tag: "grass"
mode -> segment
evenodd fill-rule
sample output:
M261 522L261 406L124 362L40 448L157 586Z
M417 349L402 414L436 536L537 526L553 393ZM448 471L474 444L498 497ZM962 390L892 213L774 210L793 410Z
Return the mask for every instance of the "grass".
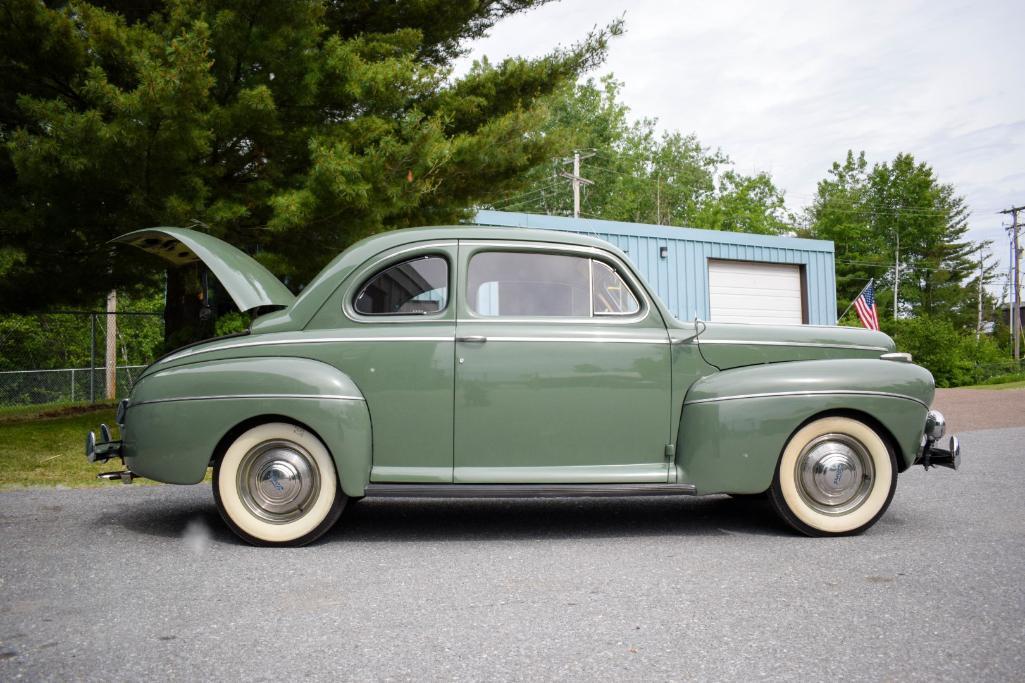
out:
M982 384L967 386L961 388L972 389L999 390L1025 388L1025 380L1018 380L1020 381L1015 381L993 384Z
M86 431L96 431L100 422L114 425L114 406L106 403L94 406L78 405L17 407L0 409L0 490L33 486L52 486L61 485L70 487L109 486L113 484L96 479L96 473L120 469L120 460L114 460L102 465L89 463L83 454Z

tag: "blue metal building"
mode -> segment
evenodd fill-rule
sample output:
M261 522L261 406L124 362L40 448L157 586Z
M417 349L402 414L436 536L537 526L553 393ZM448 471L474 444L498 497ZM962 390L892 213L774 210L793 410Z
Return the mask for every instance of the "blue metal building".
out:
M836 292L833 242L827 241L600 220L485 210L477 213L475 223L482 225L558 230L592 235L610 242L623 250L670 310L679 318L744 322L798 322L808 324L831 325L836 323Z

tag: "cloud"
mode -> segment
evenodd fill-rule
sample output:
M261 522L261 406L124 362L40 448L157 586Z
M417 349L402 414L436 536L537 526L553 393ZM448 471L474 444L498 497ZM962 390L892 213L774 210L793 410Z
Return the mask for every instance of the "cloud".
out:
M843 158L847 149L865 150L871 162L891 160L898 152L909 152L933 166L942 182L953 183L972 207L972 237L997 237L1002 219L996 212L1014 203L1025 204L1025 176L1021 172L1025 138L1025 87L1019 71L1014 28L1025 21L1025 3L1009 0L982 3L914 0L854 3L831 0L816 3L794 0L754 3L729 0L716 3L590 0L566 0L504 21L494 28L490 37L476 43L462 69L475 57L537 56L580 39L593 26L602 24L626 12L627 34L613 42L603 72L610 71L625 82L623 97L636 117L657 117L664 128L696 133L704 144L727 151L742 172L768 170L785 190L792 208L805 206L832 162Z

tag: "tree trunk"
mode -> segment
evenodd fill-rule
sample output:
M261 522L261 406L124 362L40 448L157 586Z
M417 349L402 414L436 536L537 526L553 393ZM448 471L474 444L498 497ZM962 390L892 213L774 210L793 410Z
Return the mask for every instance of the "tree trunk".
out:
M187 344L214 336L212 316L202 316L205 305L204 292L200 270L202 266L197 263L167 270L167 283L164 316L165 327L164 334L165 351L169 351Z

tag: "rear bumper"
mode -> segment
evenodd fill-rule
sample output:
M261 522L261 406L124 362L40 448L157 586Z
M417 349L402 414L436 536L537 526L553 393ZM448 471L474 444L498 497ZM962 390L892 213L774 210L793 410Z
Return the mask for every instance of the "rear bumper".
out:
M100 437L99 442L95 433L91 431L87 433L85 444L85 454L89 462L94 463L102 463L116 457L123 458L122 441L112 439L110 433L109 428L104 424L100 424Z

